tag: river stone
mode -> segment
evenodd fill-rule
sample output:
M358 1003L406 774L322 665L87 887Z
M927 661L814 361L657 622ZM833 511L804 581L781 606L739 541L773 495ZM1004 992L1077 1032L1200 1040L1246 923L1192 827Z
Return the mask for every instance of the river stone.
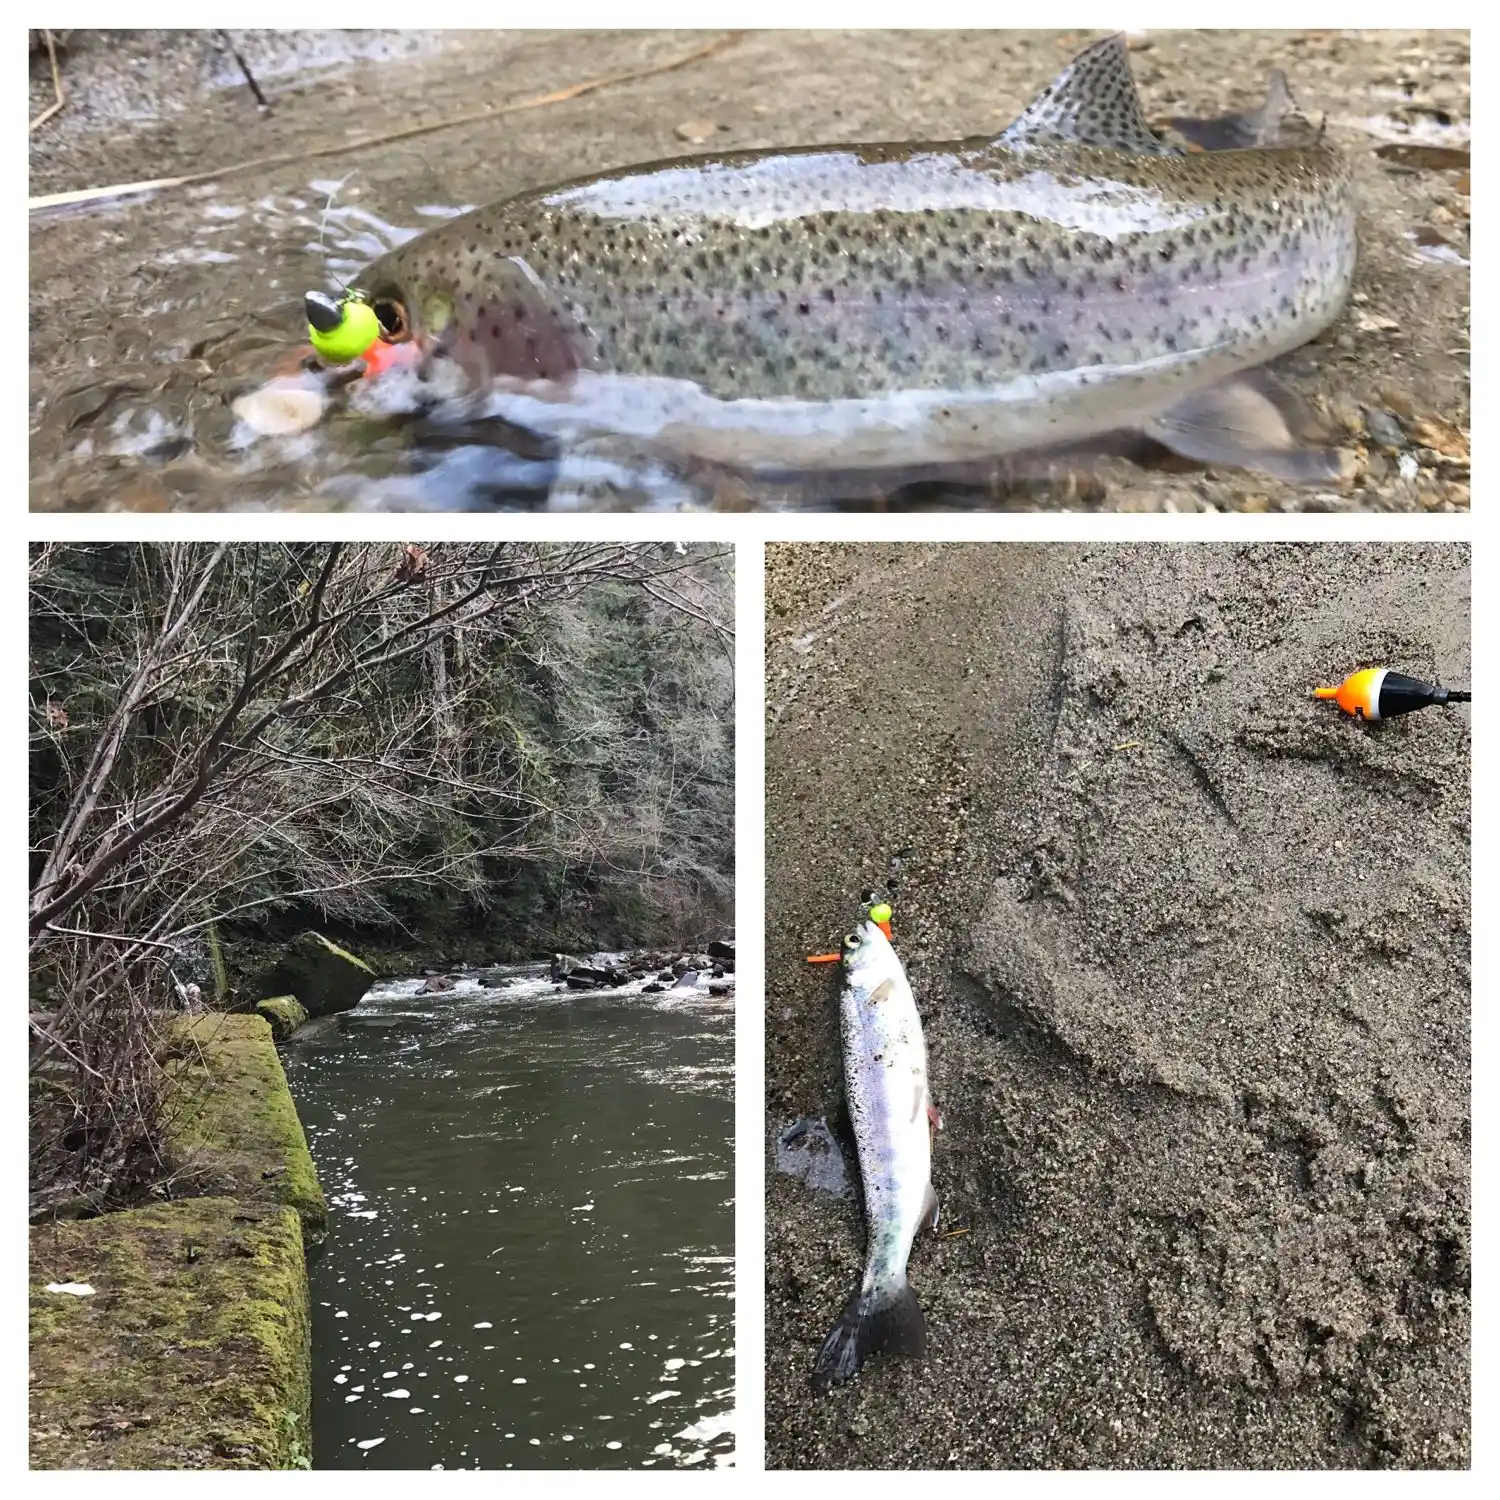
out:
M286 1040L308 1021L308 1015L305 1009L294 995L266 998L257 1003L256 1010L270 1024L273 1035L278 1041Z
M566 979L571 972L584 966L579 959L570 955L556 952L551 959L550 976L553 981L561 981Z
M456 980L450 976L440 975L434 975L428 978L417 993L421 995L443 993L451 991L456 987Z
M727 959L732 961L735 957L735 946L733 941L716 940L709 943L706 950L707 956L714 959Z
M353 1009L374 984L376 977L368 965L317 932L307 930L292 941L277 962L268 969L253 988L254 999L294 995L311 1018Z

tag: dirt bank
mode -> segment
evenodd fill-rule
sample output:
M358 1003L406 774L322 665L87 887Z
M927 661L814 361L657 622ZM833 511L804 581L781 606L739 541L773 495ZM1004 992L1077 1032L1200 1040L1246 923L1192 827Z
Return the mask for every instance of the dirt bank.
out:
M1468 553L1464 547L770 547L768 548L768 1143L795 1118L834 1114L839 1088L831 978L800 959L837 941L865 885L894 883L897 938L924 1013L935 1091L945 1118L933 1169L950 1238L920 1238L910 1274L929 1315L929 1360L878 1364L824 1401L810 1397L806 1372L858 1268L862 1234L854 1206L772 1171L768 1196L767 1461L780 1466L1464 1466L1468 1461L1469 709L1454 707L1368 727L1308 698L1311 686L1379 662L1466 688L1470 666Z
M548 106L391 145L255 171L63 218L34 218L31 229L32 507L44 509L321 508L340 503L318 485L331 474L386 478L403 454L397 435L360 432L358 452L299 448L292 462L235 452L227 403L302 337L294 298L370 260L392 227L425 228L444 212L574 176L696 151L866 140L949 139L998 131L1091 37L1080 32L777 32L751 33L710 59ZM1468 507L1468 187L1469 47L1465 32L1150 32L1132 61L1152 117L1209 116L1255 105L1273 68L1285 68L1299 107L1351 155L1361 210L1359 271L1349 312L1314 345L1289 358L1281 372L1359 456L1360 473L1350 488L1303 491L1234 471L1165 472L1112 459L1090 483L1008 498L1026 508L1083 505L1113 510L1459 510ZM705 42L705 33L234 33L272 102L262 114L214 32L73 33L63 67L72 102L31 137L31 191L43 193L160 177L325 146L544 94L589 79L664 62ZM1443 143L1451 171L1377 154L1382 146ZM32 111L52 98L44 56L32 64ZM989 504L974 492L927 491L928 503ZM723 504L778 503L778 497L735 494Z

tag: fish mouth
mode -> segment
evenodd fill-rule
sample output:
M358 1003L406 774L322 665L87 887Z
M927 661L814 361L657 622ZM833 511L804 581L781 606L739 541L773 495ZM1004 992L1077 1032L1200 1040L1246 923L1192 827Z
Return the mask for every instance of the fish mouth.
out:
M397 295L378 295L370 298L370 306L380 324L382 340L389 343L400 343L412 340L416 336L405 301Z

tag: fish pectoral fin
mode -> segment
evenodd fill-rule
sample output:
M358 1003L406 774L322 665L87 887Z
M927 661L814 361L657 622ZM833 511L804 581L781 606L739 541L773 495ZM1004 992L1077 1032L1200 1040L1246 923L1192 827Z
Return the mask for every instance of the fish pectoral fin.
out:
M934 1187L929 1180L924 1201L923 1217L930 1229L935 1232L938 1228L940 1220L940 1213L939 1200Z
M868 997L870 1004L878 1004L888 999L891 993L892 985L890 980L884 980L871 991Z
M1264 387L1248 378L1234 378L1187 396L1143 427L1147 435L1182 456L1209 465L1225 465L1259 471L1294 484L1329 483L1345 477L1352 467L1352 457L1336 448L1304 444L1288 420L1299 417L1291 397L1284 392L1280 403Z
M1153 132L1143 113L1130 65L1124 34L1115 34L1087 48L1059 75L993 143L1013 148L1052 142L1095 146L1142 154L1181 155Z

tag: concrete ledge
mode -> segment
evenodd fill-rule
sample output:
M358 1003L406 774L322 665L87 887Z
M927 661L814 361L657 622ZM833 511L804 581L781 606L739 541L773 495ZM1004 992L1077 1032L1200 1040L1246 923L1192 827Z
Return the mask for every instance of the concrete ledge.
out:
M287 1205L298 1212L308 1241L320 1241L327 1229L327 1207L266 1018L213 1013L184 1020L173 1042L172 1074L181 1091L162 1130L162 1145L184 1191L198 1195L233 1196L246 1205Z
M31 1463L33 1468L216 1469L298 1468L310 1465L310 1317L301 1219L288 1205L250 1206L224 1198L202 1198L33 1228L30 1253ZM47 1292L48 1283L83 1283L95 1288L92 1296Z

